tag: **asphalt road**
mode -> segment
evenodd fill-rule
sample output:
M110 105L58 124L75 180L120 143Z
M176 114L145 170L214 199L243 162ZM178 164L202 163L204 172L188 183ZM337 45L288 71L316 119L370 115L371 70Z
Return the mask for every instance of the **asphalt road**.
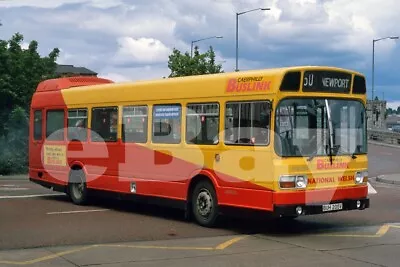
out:
M369 175L372 177L379 175L390 174L395 174L400 173L400 149L396 147L392 147L372 144L368 144L369 162Z
M13 266L17 264L44 266L51 263L60 266L74 266L111 264L124 263L154 266L161 263L168 266L181 266L207 264L237 266L263 266L264 260L269 259L268 263L283 266L319 266L323 264L327 266L398 266L400 243L400 192L399 186L376 183L372 178L370 182L378 193L370 195L372 208L362 211L343 212L305 217L290 222L256 219L226 218L218 229L205 228L184 220L182 212L170 209L105 199L95 201L89 206L82 207L73 205L66 197L43 188L24 179L16 179L8 180L0 179L0 266ZM400 173L399 155L400 149L374 145L369 146L370 160L369 171L370 175ZM331 234L331 237L322 237L318 234Z

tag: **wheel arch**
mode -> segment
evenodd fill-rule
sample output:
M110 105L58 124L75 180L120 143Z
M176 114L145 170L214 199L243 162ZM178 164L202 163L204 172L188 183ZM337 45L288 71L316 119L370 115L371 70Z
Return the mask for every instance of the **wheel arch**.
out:
M191 195L197 183L202 180L206 180L212 183L212 184L216 191L217 197L218 200L218 194L219 190L216 189L220 187L218 186L217 180L214 174L207 170L201 170L197 172L192 174L190 179L189 180L186 193L186 197L187 205L190 205L191 197Z

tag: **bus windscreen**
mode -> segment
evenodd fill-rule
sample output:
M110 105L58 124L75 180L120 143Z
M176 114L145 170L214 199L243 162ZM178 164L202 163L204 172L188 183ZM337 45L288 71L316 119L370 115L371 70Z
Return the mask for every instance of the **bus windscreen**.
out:
M278 154L285 157L289 156L330 156L331 150L336 155L352 155L363 154L367 152L366 117L364 105L359 101L355 100L327 99L329 110L324 99L308 98L292 98L283 100L278 106L276 111L275 148ZM330 112L333 140L330 144L329 139L331 134L328 119L328 111Z

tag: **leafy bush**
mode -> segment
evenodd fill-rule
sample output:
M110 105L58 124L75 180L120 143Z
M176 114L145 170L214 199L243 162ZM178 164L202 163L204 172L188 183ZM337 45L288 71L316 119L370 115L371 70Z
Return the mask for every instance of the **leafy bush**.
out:
M27 173L28 157L28 142L29 124L28 117L24 109L20 107L17 107L10 113L6 127L7 131L7 136L0 137L0 174L5 175L19 173Z

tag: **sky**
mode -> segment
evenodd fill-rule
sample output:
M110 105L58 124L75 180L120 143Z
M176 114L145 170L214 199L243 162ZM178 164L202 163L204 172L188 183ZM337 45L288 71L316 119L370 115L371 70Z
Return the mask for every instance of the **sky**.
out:
M61 50L57 63L85 67L98 73L98 76L118 81L157 79L170 74L167 63L169 55L174 47L183 52L190 52L192 41L206 38L210 38L197 42L200 52L205 52L211 45L217 53L217 63L221 63L225 72L231 72L235 70L236 50L236 13L261 8L271 8L265 11L258 10L239 15L239 69L243 70L304 65L325 65L348 68L365 73L367 80L368 99L372 92L372 48L374 39L400 35L400 17L398 13L400 9L400 1L396 0L203 0L20 0L0 0L0 39L9 39L16 31L24 35L24 47L32 40L38 40L40 55L47 55L55 46ZM374 95L388 100L388 107L396 108L400 103L400 40L385 39L375 42L375 56Z

